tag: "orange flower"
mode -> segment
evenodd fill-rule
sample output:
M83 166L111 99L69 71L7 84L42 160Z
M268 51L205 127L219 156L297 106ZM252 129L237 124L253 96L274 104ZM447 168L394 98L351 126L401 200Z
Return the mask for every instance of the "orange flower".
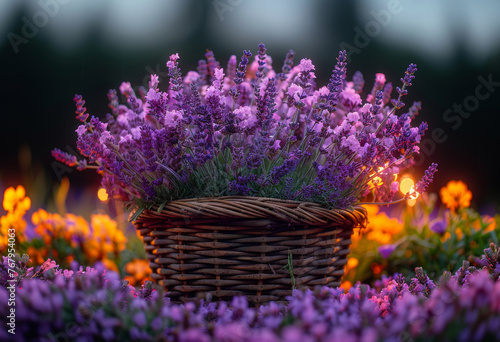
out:
M42 265L46 259L47 255L46 256L47 249L45 249L39 250L32 246L30 246L27 251L26 253L30 258L31 261L36 265Z
M347 280L343 282L342 283L340 287L340 288L345 289L343 290L347 293L352 286L352 283L349 281Z
M7 188L4 193L3 206L4 210L11 212L19 210L26 212L31 207L31 201L29 197L25 197L26 193L24 188L22 185L18 185L16 189L12 187Z
M118 272L118 267L115 261L113 261L107 258L105 258L101 260L101 261L106 269L113 271Z
M357 267L359 263L358 259L354 257L349 257L344 269L344 278L342 279L350 278L354 276L356 272L356 267Z
M440 189L440 194L441 200L446 207L453 211L460 208L465 208L470 206L470 202L472 198L472 192L468 189L466 184L462 181L455 181L453 180L448 182L446 186Z
M496 222L494 218L493 217L485 216L483 219L485 223L489 223L487 227L484 229L484 233L490 232L495 230L496 228Z
M105 255L109 253L117 254L124 250L127 240L123 232L119 229L116 221L112 219L107 215L99 214L95 214L91 216L92 239L97 241L99 246Z
M381 273L383 269L382 265L376 263L372 263L371 266L370 266L374 275L377 275Z
M446 242L451 236L451 233L449 232L445 232L440 238L442 243Z
M27 223L23 217L28 209L29 210L31 206L31 201L29 197L25 197L26 193L23 186L19 185L17 188L11 187L7 188L4 193L3 204L3 208L7 211L6 215L0 217L0 252L3 253L8 244L9 234L14 234L17 241L23 243L26 239L25 230Z
M49 213L42 209L40 209L32 214L32 221L35 226L34 231L42 237L46 246L50 246L53 239L61 238L70 243L74 247L78 247L78 243L75 241L83 241L89 237L89 226L87 222L83 217L72 214L66 214L64 217L56 213Z
M354 257L349 257L348 260L346 267L348 269L353 269L357 267L359 263L358 259Z
M378 213L378 206L366 206L368 214L368 218L369 222L367 226L367 239L375 241L382 245L391 243L392 236L397 234L401 232L403 228L403 224L394 218L389 218L384 212Z
M126 272L132 276L126 276L124 280L128 280L131 285L141 284L144 280L151 280L150 276L151 272L148 261L143 259L134 259L126 264L125 267Z

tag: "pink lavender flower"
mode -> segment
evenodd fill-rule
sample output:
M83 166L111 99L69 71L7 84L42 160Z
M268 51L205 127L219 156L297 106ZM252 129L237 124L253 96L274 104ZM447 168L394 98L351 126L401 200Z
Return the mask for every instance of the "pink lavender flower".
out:
M167 67L170 68L174 68L176 67L176 63L179 58L180 58L178 53L175 53L170 56L169 60L166 64Z
M303 88L300 86L296 84L292 84L289 88L287 92L288 96L290 96L296 102L294 103L300 102L301 98L301 96L303 93Z
M341 146L346 148L355 153L358 154L360 153L360 144L356 137L352 135L347 136L349 137L342 137L341 144Z
M301 72L308 72L315 69L314 65L313 65L311 60L305 58L301 60L299 65Z
M375 78L375 82L380 84L383 85L385 84L386 80L385 75L382 73L376 73Z

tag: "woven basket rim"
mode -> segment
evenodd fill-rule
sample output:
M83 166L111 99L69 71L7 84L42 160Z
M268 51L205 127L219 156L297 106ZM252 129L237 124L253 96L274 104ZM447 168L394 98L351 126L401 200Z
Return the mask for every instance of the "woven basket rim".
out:
M141 222L163 218L168 220L185 219L268 219L297 224L305 224L311 226L319 226L334 223L340 226L366 227L367 219L367 209L361 206L354 206L350 209L328 209L317 203L288 200L273 198L249 196L223 196L219 197L209 197L180 199L167 202L162 208L157 204L148 209L144 209L134 222ZM136 208L131 214L135 212Z

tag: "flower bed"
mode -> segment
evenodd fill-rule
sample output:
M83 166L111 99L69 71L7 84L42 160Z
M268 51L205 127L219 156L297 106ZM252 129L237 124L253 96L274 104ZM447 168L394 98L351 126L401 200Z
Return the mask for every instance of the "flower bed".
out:
M118 272L123 275L133 284L149 279L150 272L140 237L134 231L126 232L124 228L119 226L119 222L104 214L93 214L90 218L90 222L81 216L70 213L52 213L40 208L31 208L31 201L23 186L19 185L15 188L11 187L4 190L3 205L6 214L0 217L0 254L7 255L9 242L9 229L13 229L15 233L13 239L14 250L19 254L28 253L35 266L39 266L48 258L54 260L63 267L68 267L74 262L84 265L94 265L98 260L108 269Z
M371 224L356 243L347 266L346 282L355 283L358 278L366 282L375 279L374 286L354 284L345 295L343 289L319 288L306 292L297 292L283 304L274 303L251 309L245 299L237 297L226 303L199 301L186 305L173 305L160 288L155 288L148 282L140 288L131 287L115 272L105 268L122 269L110 251L92 268L59 269L54 261L46 261L42 267L29 268L27 256L16 261L16 335L7 335L3 329L0 335L1 340L11 340L13 336L20 340L72 340L77 334L83 341L104 340L238 341L262 339L268 341L348 339L373 341L382 340L461 340L465 341L498 340L497 328L500 323L500 254L494 245L485 250L483 257L475 258L488 242L498 240L500 232L495 229L499 216L492 218L469 209L471 193L463 182L451 182L440 190L443 207L437 207L435 193L424 197L413 207L406 207L400 214L402 219L398 220L397 211L390 217L379 208L369 207ZM4 208L8 213L1 218L2 229L9 223L19 231L19 246L26 250L39 243L38 256L50 254L65 264L68 257L56 252L62 247L55 244L44 245L42 240L28 238L30 228L24 217L31 204L22 187L7 189L4 198ZM46 213L51 220L45 220L44 234L64 242L64 233L76 228L74 221L94 235L95 221L89 224L82 218L74 220L70 214L64 216ZM0 315L9 316L8 295L9 266L5 257L0 269ZM126 264L127 273L144 280L143 258ZM437 281L445 270L456 271L454 275L447 273L440 282L431 280L418 268L416 277L408 270L420 263ZM391 277L380 275L395 270L404 274ZM109 242L98 238L100 248L106 249ZM41 211L35 209L31 220L35 222ZM384 255L387 244L395 246L388 255ZM94 263L93 252L83 260ZM405 256L408 250L413 250L412 256ZM134 233L129 239L138 239ZM379 268L370 267L374 262ZM71 246L71 238L65 242ZM113 222L109 217L104 222Z
M477 265L477 259L470 256L480 254L483 248L491 242L498 244L500 240L500 215L481 214L469 206L473 194L464 182L452 180L442 187L438 194L423 194L413 207L407 205L390 209L376 206L367 206L369 223L365 230L355 232L352 238L353 242L342 286L347 289L358 281L369 283L379 278L383 274L401 273L407 276L411 275L415 267L422 266L432 278L439 277L443 271L453 271L462 265L464 260Z
M48 259L37 271L27 267L28 257L16 258L16 312L15 335L9 335L4 328L0 330L1 340L26 340L51 341L59 339L85 341L257 341L327 341L334 340L357 341L399 341L403 340L442 341L479 341L500 339L500 251L493 244L482 257L485 265L480 271L465 264L453 276L446 272L437 285L424 274L421 268L416 268L416 275L408 284L401 274L378 281L373 288L358 284L345 293L342 289L319 287L312 291L295 291L286 304L271 303L257 308L249 308L245 297L234 297L230 303L222 302L218 303L202 300L184 305L174 305L148 282L139 291L123 282L115 272L105 270L102 265L74 270L60 270L56 264ZM0 315L5 318L9 315L7 282L9 266L5 257L0 269Z

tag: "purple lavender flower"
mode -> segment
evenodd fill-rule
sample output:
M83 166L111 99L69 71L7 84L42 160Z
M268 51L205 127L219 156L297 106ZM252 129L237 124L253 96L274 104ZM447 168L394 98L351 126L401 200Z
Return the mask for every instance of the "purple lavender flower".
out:
M62 151L62 150L56 148L52 150L52 155L56 160L65 164L71 167L75 166L78 164L76 156L70 154Z
M289 51L286 55L282 68L282 72L277 75L279 80L284 81L286 78L288 74L292 69L293 65L293 60L295 56L295 52L293 50L289 50Z
M178 67L178 63L179 55L177 54L172 54L169 59L169 63L168 61L166 65L167 66L169 70L170 82L171 87L173 91L178 91L182 89L182 79L181 75L180 70Z
M84 113L86 112L86 108L84 107L85 103L85 101L83 100L81 95L75 94L75 96L73 100L76 102L77 109L75 113L77 114L76 118L82 122L85 123L89 115L88 113Z
M245 176L238 176L238 179L233 181L229 182L229 193L232 194L240 196L246 196L251 195L252 189L249 185L251 183L256 181L257 177L257 175L253 175Z
M390 255L395 250L397 246L393 244L388 244L386 245L382 245L377 248L379 249L377 249L384 259L387 259Z
M354 74L353 79L353 87L356 92L356 93L360 94L362 92L365 82L363 76L363 75L360 71L356 71Z
M265 44L261 43L258 46L259 49L258 54L258 70L256 73L256 77L259 78L263 78L264 76L264 67L266 63L265 64L266 57L267 59Z
M426 170L424 175L420 181L416 183L415 190L419 193L423 193L431 183L432 183L434 174L437 170L437 165L436 163L432 163L427 170Z
M281 165L277 166L271 171L270 178L272 184L277 185L284 176L289 174L290 172L294 171L297 165L300 161L301 155L301 151L297 151L299 152L293 154L288 157L290 158L285 159Z
M414 63L410 64L407 70L406 70L404 78L401 79L401 80L405 86L411 86L412 84L410 83L413 78L415 77L414 74L417 70L417 68L416 64L412 64Z
M234 81L234 83L238 85L242 83L245 76L246 68L248 64L249 60L249 59L252 55L250 51L243 50L243 56L241 57L241 61L239 64L238 69L236 72L236 78L232 81Z
M292 198L316 202L328 208L348 208L371 193L379 200L391 202L395 194L392 177L410 164L412 155L418 152L418 144L427 128L425 122L414 128L410 122L420 107L414 104L408 113L397 116L394 108L389 110L386 106L392 94L392 87L383 74L377 74L372 92L364 104L361 95L364 83L362 73L356 72L352 82L346 82L347 52L341 51L327 86L316 87L314 62L304 57L296 67L293 62L295 53L290 49L279 74L274 70L265 45L260 43L255 61L248 67L252 53L245 49L239 63L235 56L231 56L226 69L221 68L212 51L207 51L204 59L199 61L197 71L189 71L182 78L179 54L171 54L167 63L169 79L167 91L160 91L158 75L151 75L148 91L140 88L136 95L130 83L123 81L119 90L127 100L121 105L116 90L109 90L108 95L110 111L104 122L87 114L82 96L75 96L77 118L83 123L77 129L77 147L85 159L80 160L59 150L53 152L55 158L79 169L96 168L103 176L102 183L109 193L128 201L135 200L146 206L181 198L242 194L253 196ZM412 81L416 68L413 64L406 71L401 88L397 88L396 107L401 107L400 103ZM435 167L428 172L417 188L423 190L432 178ZM372 182L375 177L381 181Z
M428 297L434 288L436 287L433 281L429 279L429 277L422 271L424 270L420 267L415 268L416 277L412 278L409 288L409 291L415 295L421 293Z
M210 81L213 81L215 78L215 70L219 68L220 67L219 63L215 58L213 51L209 50L206 51L205 56L207 63L208 74L210 77Z
M233 55L229 58L226 70L227 74L227 76L229 79L233 79L236 77L236 73L237 59L235 55Z
M445 233L447 225L445 221L441 220L439 220L431 224L430 229L434 232L441 235Z
M337 59L337 63L333 71L328 88L330 92L328 96L328 100L330 101L330 110L334 110L338 103L339 97L344 85L345 75L346 77L347 55L345 50L339 52Z
M407 89L404 88L411 86L411 80L416 76L412 75L417 71L417 67L414 63L410 64L405 73L405 74L404 78L401 78L401 82L403 82L403 86L402 88L396 87L397 92L399 95L398 99L392 99L391 101L394 107L398 109L399 109L405 106L405 104L404 103L400 101L403 96L407 95Z
M421 340L435 340L457 336L472 341L497 340L500 320L499 302L500 292L499 281L492 279L487 270L475 271L464 262L463 268L467 270L467 282L457 282L453 278L435 287L433 282L419 268L409 287L401 274L382 278L373 287L357 284L346 293L340 289L319 286L307 291L295 290L285 303L271 303L262 305L257 309L250 307L245 297L236 296L229 302L208 302L204 300L195 303L173 304L159 292L150 281L137 290L121 280L117 273L105 270L102 264L96 264L94 268L81 266L71 271L58 269L57 265L49 260L35 272L29 270L24 256L15 258L15 267L20 279L16 287L16 336L19 340L76 339L83 341L108 340L140 340L153 341L164 340L197 341L228 340L297 341L333 340L339 338L355 341L395 341L402 338ZM10 312L8 283L0 287L0 314L8 316ZM0 338L7 341L12 339L5 329L0 329ZM5 263L0 265L0 274L9 266ZM498 249L490 246L489 250L495 254Z

